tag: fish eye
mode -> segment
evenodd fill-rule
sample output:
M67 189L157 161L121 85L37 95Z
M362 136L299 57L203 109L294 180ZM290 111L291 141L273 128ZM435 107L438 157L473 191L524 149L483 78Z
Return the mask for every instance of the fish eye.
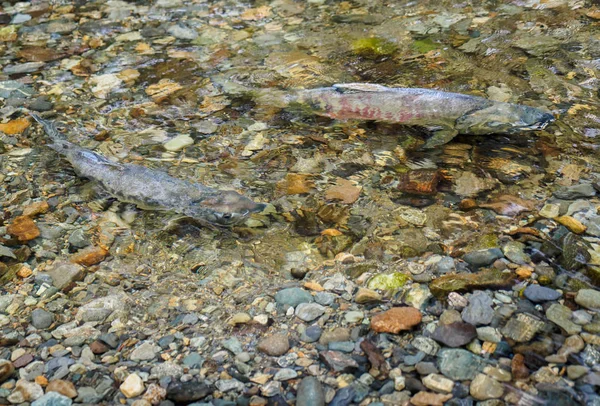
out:
M230 219L232 218L232 214L230 213L225 213L220 216L224 219Z

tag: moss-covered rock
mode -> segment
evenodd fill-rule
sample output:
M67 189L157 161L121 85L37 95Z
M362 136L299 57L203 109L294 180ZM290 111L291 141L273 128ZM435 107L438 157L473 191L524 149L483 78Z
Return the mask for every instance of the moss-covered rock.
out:
M380 274L375 276L370 280L368 284L368 288L374 290L379 290L393 293L397 291L401 288L410 280L410 276L399 272L395 272L390 274Z
M377 37L370 37L366 38L362 38L354 41L352 45L353 52L357 55L369 58L375 58L392 55L396 51L397 47L392 43L384 39Z

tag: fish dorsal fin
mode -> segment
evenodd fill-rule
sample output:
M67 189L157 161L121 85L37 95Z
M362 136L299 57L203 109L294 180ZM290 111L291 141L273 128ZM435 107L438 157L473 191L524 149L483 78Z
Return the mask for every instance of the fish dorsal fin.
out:
M121 170L125 168L122 164L110 161L107 158L92 151L84 150L80 150L80 154L90 161L93 161L98 164L106 165L106 166Z
M384 86L376 84L366 83L348 83L344 84L334 84L333 87L338 91L345 93L371 92L380 92L389 91L390 89Z

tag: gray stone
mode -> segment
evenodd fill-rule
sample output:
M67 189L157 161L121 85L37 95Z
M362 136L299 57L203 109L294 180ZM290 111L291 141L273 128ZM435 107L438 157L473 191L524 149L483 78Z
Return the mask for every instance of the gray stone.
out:
M287 381L285 380L295 379L298 375L298 373L294 370L290 368L283 368L278 371L275 375L273 379L277 381Z
M337 341L333 342L328 343L328 349L336 351L342 351L340 352L350 353L354 351L355 347L355 343L352 341Z
M499 248L492 248L492 249L473 251L463 255L462 259L474 268L476 268L488 266L498 259L505 257L502 252Z
M518 342L526 342L531 340L544 326L544 322L527 313L519 313L516 317L512 317L506 324L501 331L504 336Z
M562 294L556 290L538 285L534 284L527 287L524 292L525 297L533 302L538 303L540 302L557 300Z
M456 347L460 347L469 343L477 336L477 329L471 324L463 322L455 322L450 324L440 325L436 328L431 336L433 339L449 347L455 348Z
M325 307L322 306L316 303L300 303L296 308L295 313L297 317L306 322L310 322L316 319L325 313Z
M485 327L480 327L476 329L477 334L477 338L482 341L485 341L494 343L498 343L502 341L502 335L497 328L487 326Z
M593 289L582 289L578 291L578 292L575 298L575 302L580 305L591 310L596 310L596 311L600 310L600 291Z
M546 317L551 321L556 324L567 332L567 334L572 335L581 332L582 327L576 324L571 321L572 311L566 306L555 303L550 306L546 311Z
M183 368L179 365L170 361L159 363L152 367L151 371L151 375L156 377L159 380L165 377L172 377L173 379L177 379L183 375Z
M45 329L49 327L53 323L54 319L54 314L42 309L37 308L33 311L31 315L31 322L34 327L38 329Z
M491 322L494 314L493 308L491 306L493 302L491 298L483 291L475 291L469 300L469 304L461 313L462 318L465 322L476 326L479 325L486 325Z
M583 326L588 324L592 322L593 317L588 311L584 310L577 310L579 311L574 311L572 314L572 321L577 324Z
M155 358L157 354L160 349L157 345L150 341L146 341L132 351L129 358L133 361L142 361L151 360Z
M226 349L237 355L238 354L243 352L243 348L242 345L238 339L234 337L232 337L222 342L222 346Z
M299 288L290 288L284 289L276 293L275 298L276 302L280 305L287 305L295 307L302 303L308 303L313 302L313 298L311 294L307 291L303 289Z
M71 247L78 248L83 248L90 245L91 243L89 236L81 229L77 229L73 231L69 237L68 242L69 243Z
M0 81L0 97L7 99L13 97L31 97L34 93L33 89L29 86L19 81L11 80L6 81Z
M44 65L45 67L45 62L24 62L26 63L11 65L7 65L3 70L3 72L9 75L17 74L30 73L39 71Z
M300 338L301 341L306 343L310 343L318 341L323 331L321 327L317 325L312 325L310 326L309 326L301 333Z
M501 397L504 392L504 388L502 384L494 379L491 378L484 374L479 373L471 383L470 389L470 393L475 399L479 400L496 399Z
M314 298L317 303L322 305L325 306L329 306L334 303L334 302L337 297L337 295L327 292L317 292Z
M483 369L484 362L481 358L466 350L460 349L443 349L438 354L438 368L442 374L451 379L456 380L470 380L474 379L478 372Z
M227 392L232 391L240 392L244 390L244 386L245 387L243 383L235 379L227 379L225 380L220 380L215 383L215 385L219 391L223 392L223 393Z
M167 32L176 38L186 40L195 40L198 36L198 32L195 30L181 24L176 24L168 28Z
M427 337L421 336L417 336L411 341L411 345L420 351L424 352L426 354L434 356L440 349L440 346L432 339Z
M53 280L53 285L58 289L62 289L70 285L71 283L82 280L85 272L83 267L77 264L70 262L58 262L54 264L52 269L47 272Z
M189 368L194 369L201 368L204 362L203 358L200 354L196 352L193 352L189 354L183 359L183 364Z
M32 403L31 406L70 406L73 402L71 399L57 392L49 392L44 395Z
M581 184L570 186L561 187L552 194L559 199L568 200L572 200L583 197L591 197L595 196L596 192L594 188L591 183L581 183Z
M337 351L330 351L321 351L319 354L320 359L331 369L336 372L352 372L358 368L357 362L352 358L342 353Z

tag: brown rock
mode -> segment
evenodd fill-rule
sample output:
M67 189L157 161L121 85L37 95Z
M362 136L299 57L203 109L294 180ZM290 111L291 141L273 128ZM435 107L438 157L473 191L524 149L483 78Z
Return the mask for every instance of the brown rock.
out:
M36 238L40 235L40 231L34 222L30 217L26 216L17 216L13 221L7 228L7 232L12 236L16 237L20 242L26 242L32 240Z
M50 381L46 389L46 393L51 392L56 392L61 394L71 399L76 398L78 394L76 389L73 383L69 381L58 379L60 380L56 380Z
M258 350L268 355L275 356L280 356L284 354L290 349L289 340L287 336L283 334L275 334L265 338L260 341L257 346Z
M35 217L36 215L45 213L49 210L49 206L47 202L45 201L39 201L41 202L36 202L31 204L24 208L23 213L24 216Z
M511 365L512 376L516 379L526 379L529 375L529 369L526 367L524 361L526 360L522 354L515 354L512 360Z
M355 298L355 302L361 304L374 303L381 302L382 298L381 294L373 290L365 288L360 288L356 294Z
M363 350L367 356L371 365L371 369L376 373L371 372L371 374L379 379L386 379L389 373L389 367L381 351L369 340L366 339L361 342L360 347Z
M15 368L11 362L7 360L0 360L0 383L4 382L5 381L14 373L15 369Z
M454 396L451 394L440 394L421 391L412 397L410 401L412 405L417 406L443 406L444 403Z
M103 248L96 246L90 246L80 250L75 254L71 257L71 261L80 265L87 266L91 266L99 263L105 259L108 255L108 251Z
M477 202L473 199L472 199L466 198L468 199L463 199L459 204L459 208L464 211L466 211L474 209L478 207L477 204Z
M12 135L21 134L24 130L30 126L30 121L26 118L19 118L14 120L8 121L10 122L0 124L0 131L8 135Z
M65 56L65 54L59 53L54 50L53 49L39 46L27 46L22 48L17 52L17 56L29 62L47 62L59 59Z
M371 329L377 332L382 332L398 334L400 331L409 330L414 326L420 323L422 318L421 312L417 309L412 307L397 307L378 314L373 317L371 323Z
M582 234L586 231L587 227L580 222L574 218L570 216L565 215L555 218L556 221L563 225L567 228L574 233L578 234Z
M153 405L157 405L166 399L167 390L158 385L152 382L148 387L146 391L142 397L144 399Z
M437 188L439 183L442 178L439 170L425 169L420 169L416 170L412 170L408 172L400 174L398 180L398 189L403 192L411 194L424 195L431 195L437 193Z
M20 368L25 366L32 362L34 358L32 354L27 353L14 360L13 364L15 368Z
M102 354L108 351L109 347L105 344L102 342L98 340L96 340L90 344L90 348L93 353L96 354Z

